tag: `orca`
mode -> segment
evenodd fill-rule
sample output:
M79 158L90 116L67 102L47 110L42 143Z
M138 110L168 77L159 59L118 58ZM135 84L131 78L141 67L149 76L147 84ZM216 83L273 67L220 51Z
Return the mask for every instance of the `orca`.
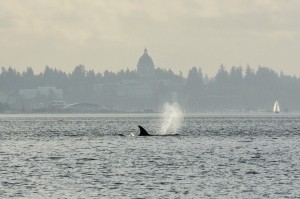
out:
M179 136L179 134L161 134L163 135L157 134L153 135L148 133L142 126L138 126L140 130L140 133L136 136ZM128 136L130 135L118 134L118 136ZM135 135L131 133L130 137L131 136L133 136Z
M158 134L152 135L147 132L142 126L138 126L140 130L140 134L137 136L179 136L179 134L161 134L163 135Z
M140 130L140 134L137 136L153 136L147 132L142 126L138 126Z
M140 130L140 133L136 136L154 136L156 135L152 135L147 132L142 126L138 126ZM120 136L127 136L129 135L119 134L117 135ZM132 134L131 132L130 136L134 136L133 132Z

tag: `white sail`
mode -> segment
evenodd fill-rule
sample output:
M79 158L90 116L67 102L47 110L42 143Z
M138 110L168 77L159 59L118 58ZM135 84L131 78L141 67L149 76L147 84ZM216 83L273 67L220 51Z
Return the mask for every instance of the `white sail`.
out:
M279 103L278 101L275 101L273 109L274 114L275 113L279 113L280 112L280 108Z

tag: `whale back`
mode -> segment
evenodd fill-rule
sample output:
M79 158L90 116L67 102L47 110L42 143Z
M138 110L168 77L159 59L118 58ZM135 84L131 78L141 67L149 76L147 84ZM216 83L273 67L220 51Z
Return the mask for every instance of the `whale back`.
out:
M142 126L138 126L140 130L140 132L139 136L151 136Z

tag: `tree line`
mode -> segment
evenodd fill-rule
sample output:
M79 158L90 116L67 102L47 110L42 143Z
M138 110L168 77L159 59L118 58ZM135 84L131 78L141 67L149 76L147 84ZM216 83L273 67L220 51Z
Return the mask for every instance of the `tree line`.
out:
M190 97L188 105L190 109L193 108L216 110L254 110L271 111L274 100L280 100L283 109L287 110L300 110L300 79L295 76L286 75L282 71L278 74L273 70L267 67L259 66L257 70L255 70L249 66L244 68L240 67L232 66L228 72L222 64L213 78L203 77L201 69L193 68L190 71L186 82L187 92Z
M294 110L300 110L300 80L298 77L284 74L281 70L279 74L270 68L262 66L260 66L255 70L249 66L244 67L238 66L232 66L228 71L222 64L213 78L203 74L201 68L193 67L189 70L187 77L184 77L181 72L177 74L170 69L156 68L152 81L159 83L165 80L169 82L167 85L160 85L158 94L164 94L170 92L174 92L178 93L178 99L182 106L188 111L217 110L271 110L272 104L275 100L279 100L282 106L287 109ZM39 86L53 86L64 90L65 101L95 102L102 97L96 94L95 85L109 85L108 90L113 90L114 86L120 84L125 80L137 80L141 79L136 70L127 69L116 72L112 72L107 70L102 73L96 72L93 70L86 70L84 65L77 65L71 73L67 73L57 69L46 66L43 72L36 74L30 66L25 71L20 72L11 67L3 67L0 76L0 93L12 96L17 96L19 89L33 89Z

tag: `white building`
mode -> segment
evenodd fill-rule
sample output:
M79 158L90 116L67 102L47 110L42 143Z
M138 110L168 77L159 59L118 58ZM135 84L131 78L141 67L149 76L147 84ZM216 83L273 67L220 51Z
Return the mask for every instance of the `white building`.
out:
M143 54L139 59L137 65L137 72L140 78L139 80L123 80L119 86L117 91L117 95L120 97L125 97L125 98L129 97L138 98L149 98L153 97L154 93L154 91L156 80L155 82L154 77L155 67L152 59L148 54L147 49L145 49Z
M143 98L149 98L153 96L153 94L154 90L153 85L149 84L141 83L140 84L136 82L132 83L128 83L122 82L119 87L117 91L117 95L120 97L124 97Z
M62 89L58 89L55 87L51 87L45 86L47 87L38 87L37 92L38 90L39 95L43 96L48 97L51 95L53 95L54 98L58 99L62 99L63 97L63 91Z
M62 89L58 89L55 87L51 87L45 86L47 87L39 87L36 89L20 89L19 92L19 96L23 98L24 99L33 99L39 96L42 96L47 98L51 96L56 99L63 99L63 91Z
M152 59L148 54L147 49L145 49L143 54L138 61L137 67L137 71L139 75L139 76L144 77L150 77L154 75L155 67L155 66Z

